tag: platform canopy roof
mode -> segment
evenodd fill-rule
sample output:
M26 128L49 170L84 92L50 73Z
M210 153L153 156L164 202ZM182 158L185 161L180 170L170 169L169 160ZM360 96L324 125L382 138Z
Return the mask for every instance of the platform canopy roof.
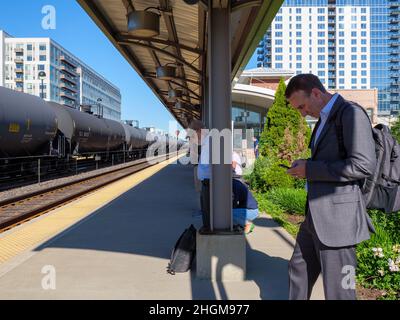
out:
M204 85L207 73L207 20L208 2L215 6L226 6L229 0L209 1L160 0L76 0L83 8L156 95L177 121L185 128L193 118L201 118L202 106L204 99ZM232 81L238 77L247 64L262 37L270 25L281 5L284 0L231 0L232 13L231 22ZM160 14L160 34L150 38L141 37L128 32L128 14L145 10ZM168 81L157 78L156 69L161 66L176 67L176 76ZM177 99L182 103L178 104L168 94L171 89L181 89L182 97ZM198 2L191 5L187 2Z

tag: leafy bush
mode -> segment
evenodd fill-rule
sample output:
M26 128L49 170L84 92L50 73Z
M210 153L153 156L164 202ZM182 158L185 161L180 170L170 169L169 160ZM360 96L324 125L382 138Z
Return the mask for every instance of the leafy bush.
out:
M282 188L273 188L267 195L268 199L281 208L287 213L291 214L304 215L305 211L307 193L304 189Z
M400 212L388 215L373 209L370 213L375 229L376 233L371 235L370 239L362 243L357 246L357 253L358 263L357 278L361 285L365 287L381 289L387 291L386 299L400 299Z
M256 161L253 172L249 176L250 185L252 189L258 192L264 193L268 191L274 187L278 187L289 188L294 186L294 180L291 176L286 173L286 169L280 167L276 159L260 156Z

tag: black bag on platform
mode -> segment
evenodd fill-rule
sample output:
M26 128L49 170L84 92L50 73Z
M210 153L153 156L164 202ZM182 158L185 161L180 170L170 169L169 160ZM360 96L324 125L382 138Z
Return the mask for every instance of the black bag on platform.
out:
M195 256L196 248L196 228L192 225L187 229L185 230L179 238L174 247L172 251L170 262L167 268L167 272L173 275L178 272L187 272L191 267L193 260Z

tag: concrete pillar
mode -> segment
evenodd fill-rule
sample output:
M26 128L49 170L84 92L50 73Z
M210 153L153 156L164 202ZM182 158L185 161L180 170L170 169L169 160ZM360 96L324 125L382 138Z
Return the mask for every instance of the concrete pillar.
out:
M197 249L196 266L197 277L201 279L227 281L240 281L245 280L246 272L246 243L244 234L232 232L232 164L231 97L231 56L230 1L209 1L208 60L208 105L209 115L205 114L205 117L211 119L208 128L215 129L220 133L225 131L224 139L211 140L211 156L217 152L220 156L216 163L211 162L211 186L210 191L211 233L197 233L196 244ZM220 8L222 2L226 3L226 7Z
M230 134L227 138L230 142L226 143L221 139L220 143L211 139L211 154L220 153L219 163L212 163L210 196L211 224L212 231L223 230L232 230L232 169L231 165L232 151L231 140L232 142L231 121L231 21L230 5L228 4L226 8L213 8L213 6L209 6L209 44L208 49L211 56L209 62L209 89L211 120L211 129L217 129L220 134L223 130L229 130ZM224 155L227 155L227 159L224 159ZM217 149L219 143L219 149Z

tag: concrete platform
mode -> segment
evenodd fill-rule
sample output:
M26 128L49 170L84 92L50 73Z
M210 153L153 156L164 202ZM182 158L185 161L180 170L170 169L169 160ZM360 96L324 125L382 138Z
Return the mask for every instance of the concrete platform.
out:
M29 249L0 265L0 299L212 299L288 299L287 265L292 253L294 240L285 230L281 228L267 215L255 220L256 227L253 233L247 236L247 280L243 282L221 282L196 279L196 271L173 276L166 273L166 267L168 263L172 247L180 233L192 223L198 228L201 224L201 218L192 216L199 206L198 195L194 192L192 167L172 164L157 172L108 204L89 213L89 215L40 245ZM323 299L322 283L319 279L313 295L313 299ZM90 203L89 197L105 197L109 191L102 190L103 194L93 194L84 200ZM0 238L0 256L3 239L13 232ZM42 219L37 219L29 224L40 224ZM18 228L20 232L29 225ZM84 209L86 205L79 205Z

